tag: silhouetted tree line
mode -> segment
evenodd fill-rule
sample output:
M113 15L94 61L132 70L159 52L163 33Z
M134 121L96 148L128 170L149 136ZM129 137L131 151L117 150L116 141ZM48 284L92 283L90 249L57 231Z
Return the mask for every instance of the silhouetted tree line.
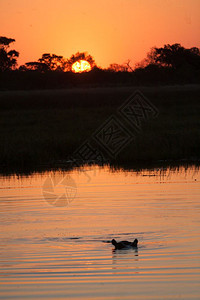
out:
M11 38L1 37L0 38L0 71L3 72L10 70L14 70L16 68L17 64L17 57L19 56L19 52L18 52L14 50L9 50L9 47L11 43L15 41L15 40Z
M91 55L89 55L85 52L81 53L77 52L76 54L71 56L69 59L65 59L63 56L59 56L54 54L47 53L42 55L43 56L37 60L39 61L25 63L25 65L20 66L19 69L21 71L31 71L29 70L42 72L53 71L70 72L72 67L73 63L80 60L85 60L89 62L91 66L93 69L96 65L94 60Z
M106 69L102 69L97 66L93 57L85 52L72 55L69 59L53 54L47 53L43 54L41 58L34 62L28 62L17 68L17 59L20 53L15 50L9 50L10 46L15 40L11 38L4 37L0 37L0 90L13 89L29 89L60 88L97 85L132 85L153 84L198 83L200 82L200 51L196 46L189 49L185 48L179 44L175 44L171 45L167 44L160 48L153 47L145 59L136 65L134 69L130 66L130 60L121 65L116 63L112 64ZM91 71L77 74L72 72L72 67L73 63L80 60L85 60L89 62L91 66Z

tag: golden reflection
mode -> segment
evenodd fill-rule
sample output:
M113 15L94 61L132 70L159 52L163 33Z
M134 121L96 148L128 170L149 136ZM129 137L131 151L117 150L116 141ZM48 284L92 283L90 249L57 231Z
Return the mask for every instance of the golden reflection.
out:
M113 249L112 252L112 269L117 271L119 274L123 272L123 270L126 270L126 272L128 271L129 273L138 274L140 273L138 263L139 259L138 256L138 249L125 249L117 250Z
M143 170L139 172L121 170L117 172L112 171L107 167L89 167L85 169L68 172L47 172L24 177L0 177L1 241L1 263L4 294L7 298L11 296L11 292L19 297L28 299L35 293L41 299L41 289L36 290L31 283L41 284L47 298L58 288L62 295L73 295L74 299L80 299L84 293L84 299L95 299L94 295L105 300L105 290L101 288L103 283L110 296L112 290L125 294L129 291L131 300L133 294L144 295L143 299L147 299L141 287L148 285L148 290L155 291L160 283L161 295L167 295L170 286L185 293L188 299L195 298L200 276L200 271L198 265L200 257L199 251L200 245L199 239L200 229L199 225L200 213L199 199L200 195L200 172L192 168L167 170L160 176L161 170ZM49 203L43 195L43 185L46 192L52 194L56 185L55 194L68 195L69 191L57 184L65 183L64 178L68 179L66 185L71 188L74 182L77 188L77 195L67 206L59 207ZM114 251L112 245L102 241L111 241L114 238L121 240L131 240L136 237L139 242L139 249L124 249ZM52 290L50 290L49 281L50 277ZM5 287L9 282L9 289ZM22 288L25 283L27 288Z

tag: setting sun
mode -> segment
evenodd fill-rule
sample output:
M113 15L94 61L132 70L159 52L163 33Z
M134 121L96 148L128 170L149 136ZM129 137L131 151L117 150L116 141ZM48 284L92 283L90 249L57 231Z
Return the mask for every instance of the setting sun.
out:
M80 61L76 61L72 66L72 71L76 73L87 72L91 70L91 66L89 62L85 60L78 60Z

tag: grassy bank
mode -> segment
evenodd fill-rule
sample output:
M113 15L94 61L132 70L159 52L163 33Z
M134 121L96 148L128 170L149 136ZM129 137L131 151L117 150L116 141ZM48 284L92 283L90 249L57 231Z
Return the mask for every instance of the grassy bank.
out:
M13 173L22 170L37 170L42 165L54 165L57 161L66 160L73 151L78 148L85 139L89 138L96 129L112 114L116 114L117 109L135 89L125 88L103 88L42 91L24 91L0 92L0 164L1 172L8 170ZM135 136L135 140L127 145L112 162L116 164L125 164L152 163L161 160L200 159L200 120L199 116L200 106L200 86L168 86L164 87L147 87L139 88L148 99L152 102L159 112L156 118L142 124L142 130Z

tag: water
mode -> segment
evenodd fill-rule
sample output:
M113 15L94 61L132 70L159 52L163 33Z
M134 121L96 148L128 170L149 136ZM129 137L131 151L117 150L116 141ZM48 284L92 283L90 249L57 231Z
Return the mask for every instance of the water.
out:
M1 283L0 292L1 299L179 299L200 299L200 172L192 167L186 170L183 168L134 172L112 171L108 168L88 167L81 171L75 170L71 172L48 172L27 177L0 177L1 192L0 197L1 212L0 259L1 268L0 279ZM112 238L119 240L139 238L139 246L137 250L133 249L114 251L111 242Z

